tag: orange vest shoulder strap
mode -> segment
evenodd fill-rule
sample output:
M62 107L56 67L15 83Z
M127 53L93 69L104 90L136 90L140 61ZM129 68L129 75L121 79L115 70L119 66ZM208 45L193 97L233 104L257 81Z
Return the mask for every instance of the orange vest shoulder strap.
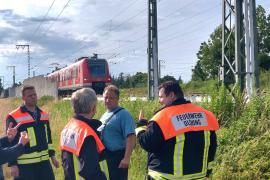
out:
M26 112L22 112L20 107L10 113L9 114L16 122L18 124L24 124L32 122L34 122L34 120L30 114Z
M219 126L216 117L211 112L191 103L186 104L178 105L167 107L160 111L156 114L154 116L152 119L154 121L158 124L162 131L165 140L169 139L183 133L191 131L214 130L218 130Z
M10 115L11 115L11 116L15 114L19 111L22 111L20 109L22 108L19 107L17 108L8 114Z
M71 119L66 126L61 132L60 145L61 150L65 150L75 154L78 156L79 156L80 151L84 142L85 138L89 136L93 136L96 142L97 150L100 154L105 148L100 139L93 129L87 124L86 123L79 120L73 119Z
M43 111L41 111L41 113L40 120L47 121L49 121L49 114L47 112Z

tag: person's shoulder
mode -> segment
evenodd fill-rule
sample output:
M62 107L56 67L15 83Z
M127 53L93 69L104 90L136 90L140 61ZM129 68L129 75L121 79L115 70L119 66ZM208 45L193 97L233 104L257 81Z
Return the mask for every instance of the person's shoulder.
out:
M118 117L122 119L128 120L132 120L133 122L133 118L131 114L128 110L123 108L122 110L118 112Z
M20 106L19 106L15 109L14 109L10 112L7 114L10 115L18 111L19 109L22 113L23 109L23 105L22 105Z
M131 115L131 114L127 109L120 107L122 108L118 113L122 115Z
M99 127L102 123L100 120L94 119L90 119L92 120L88 121L88 125L90 125L90 126L95 128Z

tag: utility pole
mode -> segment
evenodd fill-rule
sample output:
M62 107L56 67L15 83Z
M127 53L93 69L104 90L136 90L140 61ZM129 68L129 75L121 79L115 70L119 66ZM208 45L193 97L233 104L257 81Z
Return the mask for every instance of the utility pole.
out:
M26 46L27 47L28 61L28 78L30 78L30 52L29 48L30 50L30 45L16 45L16 49L22 48L23 50Z
M259 86L257 55L258 48L257 45L257 29L256 17L255 0L233 0L235 1L222 0L222 65L220 71L220 78L226 86L233 83L240 85L241 92L246 91L248 98L257 91L255 91ZM232 50L234 45L234 50Z
M15 66L7 66L7 68L12 68L13 70L13 88L15 85Z
M151 99L158 97L158 42L157 23L157 4L156 0L148 0L148 98Z

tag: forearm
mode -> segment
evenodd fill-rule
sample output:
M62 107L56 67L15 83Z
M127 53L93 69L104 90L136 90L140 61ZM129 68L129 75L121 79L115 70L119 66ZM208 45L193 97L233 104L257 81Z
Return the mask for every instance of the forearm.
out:
M140 126L136 129L137 131L137 138L139 143L142 148L148 152L158 152L160 148L165 141L161 130L157 124L153 122L150 122L147 127L143 128L142 127L144 126ZM139 128L139 132L138 130Z
M46 132L48 136L47 135L48 141L48 151L49 157L53 158L51 157L55 156L55 150L53 146L51 132L49 121L45 126L47 131L48 132Z
M0 143L3 148L10 146L10 142L8 141L8 137L6 136L0 138Z
M3 164L8 162L9 161L15 161L17 158L18 157L22 154L23 154L24 147L22 147L24 146L20 143L16 145L8 148L1 149L0 152L0 164Z
M135 134L129 134L126 141L126 146L124 158L126 159L130 159L132 152L135 146L136 141L136 137Z

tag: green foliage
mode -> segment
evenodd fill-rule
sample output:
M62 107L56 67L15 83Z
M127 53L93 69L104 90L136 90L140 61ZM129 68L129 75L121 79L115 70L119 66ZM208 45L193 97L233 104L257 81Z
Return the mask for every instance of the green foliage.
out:
M230 124L234 106L233 100L231 96L228 93L228 92L223 85L222 87L219 88L219 90L213 91L213 92L210 97L211 97L211 101L206 101L206 102L202 104L207 109L214 113L219 121L219 124L222 126L227 126Z
M114 76L112 79L112 83L120 88L129 88L142 87L146 87L147 83L147 73L137 72L134 76L126 75L125 77L124 73L120 73L118 77L115 78Z
M185 95L196 94L196 93L201 94L209 94L209 92L211 92L217 89L218 83L216 79L211 79L209 80L204 81L200 80L194 81L193 80L185 84L181 84L181 87L184 92Z
M270 68L270 56L265 53L262 53L258 55L258 59L259 67L263 70L269 70Z
M258 29L258 48L260 53L270 53L270 14L268 15L266 15L266 11L265 10L262 6L259 5L256 10L257 23Z
M159 82L160 81L159 83L162 83L168 81L176 81L176 80L173 76L167 75L165 76L161 78L160 78Z
M270 160L269 162L270 155L269 151L270 145L270 133L269 129L270 125L269 117L270 113L270 96L268 93L267 95L254 97L250 102L244 105L243 109L243 113L239 116L234 118L230 126L221 130L218 134L218 138L219 146L217 154L217 165L214 170L214 179L270 179Z
M199 80L203 80L201 81L207 80L211 78L216 78L222 61L222 30L220 25L215 30L210 36L209 41L201 43L200 49L197 54L197 58L198 60L195 66L192 70L192 80L198 81ZM266 11L262 6L258 6L256 10L257 16L256 14L257 19L258 39L258 50L259 52L258 57L259 65L262 69L266 69L266 70L270 68L270 58L268 54L270 53L270 14L266 16ZM230 48L225 49L225 53L230 59L234 59L234 40L228 42ZM232 78L232 73L228 75L229 78L225 80L233 84ZM227 66L227 64L224 65Z
M268 89L269 91L270 83L270 71L261 71L260 76L260 89L262 90L266 90Z
M222 43L221 45L222 39L221 40L222 31L221 26L215 29L215 31L211 34L207 43L205 42L201 43L201 45L198 54L197 52L197 56L198 60L197 63L192 71L192 80L204 80L217 77L220 64L221 64L221 57L222 51L221 53L222 47Z
M38 106L43 106L49 102L54 100L54 97L52 96L43 96L39 99L38 100Z

